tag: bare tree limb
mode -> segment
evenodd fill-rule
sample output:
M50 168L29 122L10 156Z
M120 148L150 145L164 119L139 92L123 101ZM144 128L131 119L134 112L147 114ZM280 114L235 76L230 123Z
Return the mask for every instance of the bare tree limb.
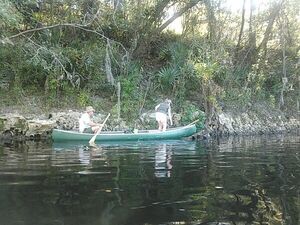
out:
M172 0L163 0L159 2L158 3L155 8L155 12L153 16L155 17L153 17L154 21L156 19L160 19L162 16L164 10L168 5L171 1Z
M38 55L40 50L42 49L48 51L52 56L54 60L52 61L56 61L59 64L61 68L64 72L69 80L71 81L70 78L69 76L70 72L68 72L63 64L58 57L56 53L47 48L45 48L45 47L38 44L31 39L29 38L27 38L32 44L37 46L40 48L37 51L36 55L34 57ZM73 86L73 83L71 82L72 84Z
M265 48L269 39L270 35L272 31L273 25L275 20L278 16L282 6L283 2L279 2L281 3L277 3L271 12L269 19L269 22L266 29L263 39L257 49L257 53L261 48Z
M242 16L242 18L240 30L238 40L236 47L236 57L237 55L237 54L239 50L241 43L241 41L243 33L245 21L245 4L246 0L243 0Z
M105 64L105 68L107 79L110 84L114 86L115 84L115 80L112 73L111 66L111 62L110 55L111 49L110 49L111 47L109 41L107 41L106 49Z
M162 31L175 20L181 16L187 11L196 5L201 1L203 0L191 0L190 2L185 5L187 6L185 6L178 11L174 13L175 14L159 27L158 28L156 31L156 33L160 33Z
M63 24L58 24L42 27L32 29L24 31L6 38L4 41L13 43L11 40L15 39L21 36L25 37L31 41L34 44L39 47L44 49L45 47L41 46L36 43L31 39L25 36L29 34L31 35L35 33L35 32L39 32L45 30L53 29L61 27L71 27L79 29L88 32L93 33L99 36L107 42L106 57L105 66L111 68L111 64L109 55L113 56L111 49L110 42L113 42L118 44L123 49L125 53L124 57L128 59L128 52L124 46L120 43L110 39L101 33L95 30L90 29L85 26L78 24L65 23ZM54 59L60 66L68 78L69 78L70 73L66 70L64 66L58 58L55 53L49 50L49 49L45 49L50 52L50 53ZM113 86L114 84L114 79L112 75L112 73L107 73L107 69L106 67L106 72L108 76L108 80ZM120 65L116 59L114 59L119 66L121 66ZM109 58L109 63L108 61Z
M60 27L71 27L86 31L87 32L93 33L99 36L107 41L108 40L113 42L116 43L121 46L124 51L127 52L126 48L124 47L122 43L109 39L109 38L95 30L90 29L80 24L65 23L63 24L58 24L42 27L34 28L29 30L23 31L17 34L13 35L7 38L10 40L17 38L17 37L26 35L32 33L45 30L52 29ZM5 41L4 39L3 42Z

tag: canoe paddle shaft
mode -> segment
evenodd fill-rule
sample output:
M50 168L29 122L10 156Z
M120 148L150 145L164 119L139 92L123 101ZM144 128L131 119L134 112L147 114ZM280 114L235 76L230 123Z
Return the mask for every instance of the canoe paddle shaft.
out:
M194 121L187 125L188 126L192 125L198 122L200 120L198 119Z
M92 145L93 145L95 141L97 136L101 131L103 127L108 119L110 115L110 112L105 119L102 125L92 138L90 139L89 144Z

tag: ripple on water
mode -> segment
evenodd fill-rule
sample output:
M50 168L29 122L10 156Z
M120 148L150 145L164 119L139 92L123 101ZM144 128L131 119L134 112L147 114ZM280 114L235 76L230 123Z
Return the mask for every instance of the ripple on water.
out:
M66 224L77 224L86 225L97 224L179 224L216 223L212 221L221 221L225 224L256 224L255 218L266 220L267 210L260 214L255 214L271 205L262 205L267 202L274 206L273 210L287 210L287 214L292 218L297 218L298 209L292 208L297 204L300 175L299 150L300 143L288 142L283 139L279 141L251 140L224 141L220 144L211 145L202 143L181 141L138 142L124 143L100 143L95 149L84 145L62 143L44 147L31 145L25 149L0 148L0 211L5 218L0 216L0 224L13 225L23 220L26 225L33 221L37 224L51 224L55 220L66 218ZM251 203L251 196L241 195L246 192L259 194L259 199L265 199L250 210L254 217L247 217L248 204ZM224 218L228 218L234 222L226 222Z

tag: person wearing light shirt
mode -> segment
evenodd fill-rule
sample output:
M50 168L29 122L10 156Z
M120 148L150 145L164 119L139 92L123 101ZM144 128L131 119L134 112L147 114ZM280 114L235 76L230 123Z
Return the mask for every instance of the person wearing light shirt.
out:
M100 128L101 124L96 123L92 121L92 118L95 110L94 109L92 106L87 106L85 111L81 116L79 120L79 132L82 133L96 133Z

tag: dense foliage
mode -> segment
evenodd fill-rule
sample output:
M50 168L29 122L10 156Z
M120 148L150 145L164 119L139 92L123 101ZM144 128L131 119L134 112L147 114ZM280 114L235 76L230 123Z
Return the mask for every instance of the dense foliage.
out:
M299 0L281 0L265 1L264 7L255 8L255 1L240 0L245 3L240 11L228 10L226 0L68 0L2 0L0 4L0 73L1 95L7 95L8 91L14 96L28 95L44 96L45 105L60 107L67 102L79 107L93 103L96 96L103 99L117 109L118 99L120 104L121 116L130 119L134 119L145 110L152 108L158 99L171 98L175 105L175 110L187 115L192 107L185 107L187 102L206 112L208 119L212 118L215 112L225 105L230 103L241 105L257 101L267 101L275 107L286 109L299 110L300 84L299 74L300 34ZM172 23L183 29L180 33L168 29ZM180 18L182 27L177 22ZM95 105L100 109L102 105Z

